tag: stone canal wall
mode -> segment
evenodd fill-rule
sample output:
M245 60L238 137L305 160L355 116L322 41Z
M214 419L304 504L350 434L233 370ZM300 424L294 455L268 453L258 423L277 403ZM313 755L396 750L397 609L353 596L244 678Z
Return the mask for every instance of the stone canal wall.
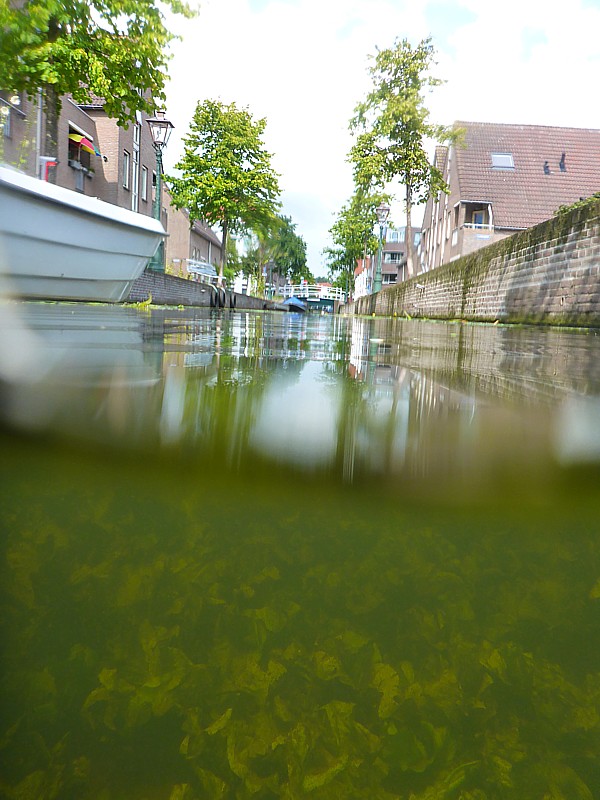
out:
M586 326L600 326L600 200L555 217L528 230L521 232L453 262L345 306L341 312L350 314L460 319L474 321L529 323Z
M151 296L153 304L171 306L220 307L259 310L267 309L274 310L288 310L286 306L259 298L223 290L219 293L216 287L159 272L145 271L134 283L126 301L130 303L146 302Z

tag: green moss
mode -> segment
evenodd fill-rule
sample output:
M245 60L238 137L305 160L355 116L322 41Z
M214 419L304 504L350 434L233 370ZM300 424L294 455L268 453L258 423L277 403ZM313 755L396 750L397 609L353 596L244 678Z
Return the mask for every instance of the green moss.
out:
M387 302L378 304L381 310L385 309L385 315L409 315L407 297L411 295L416 282L425 285L445 283L449 286L461 285L461 300L460 317L465 319L467 298L484 281L495 261L505 262L516 257L524 260L534 257L535 251L553 241L559 246L568 244L568 240L572 233L591 223L600 224L600 200L595 196L561 209L559 214L551 219L480 249L475 252L397 285L382 290ZM600 308L597 313L551 315L542 311L519 314L509 314L502 320L513 323L542 324L594 327L600 326ZM355 302L358 313L371 315L377 313L373 295ZM495 317L469 316L470 320L495 322ZM430 319L447 319L453 317L427 314ZM421 316L418 310L409 316Z

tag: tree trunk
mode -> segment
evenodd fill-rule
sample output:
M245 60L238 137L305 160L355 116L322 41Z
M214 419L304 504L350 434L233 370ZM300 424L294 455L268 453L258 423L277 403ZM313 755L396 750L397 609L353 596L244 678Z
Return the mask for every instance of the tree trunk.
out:
M53 158L57 163L59 158L58 141L58 126L60 110L60 97L54 86L50 85L45 87L44 91L45 107L45 131L44 142L41 155ZM52 166L47 169L48 181L52 183L56 183L57 177L57 171L56 166ZM35 168L39 168L38 164Z
M406 199L405 203L406 207L406 227L405 236L407 267L407 277L410 278L414 277L415 273L414 264L413 243L411 218L412 204L412 191L409 183L406 184Z
M224 269L226 265L227 259L227 250L228 228L228 221L229 220L225 219L222 224L222 247L220 263L219 268L218 285L221 286L223 285L224 275Z

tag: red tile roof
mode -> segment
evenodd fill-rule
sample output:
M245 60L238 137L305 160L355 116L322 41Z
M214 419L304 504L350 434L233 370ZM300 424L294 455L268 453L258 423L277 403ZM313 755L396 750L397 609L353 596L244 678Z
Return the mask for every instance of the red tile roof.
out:
M600 130L541 126L509 125L489 123L456 122L454 126L465 130L463 142L455 147L461 201L492 202L493 225L503 228L527 228L553 216L561 205L571 203L600 191ZM493 169L491 153L512 153L515 169ZM560 163L563 152L565 169L561 172ZM545 161L549 174L544 172Z

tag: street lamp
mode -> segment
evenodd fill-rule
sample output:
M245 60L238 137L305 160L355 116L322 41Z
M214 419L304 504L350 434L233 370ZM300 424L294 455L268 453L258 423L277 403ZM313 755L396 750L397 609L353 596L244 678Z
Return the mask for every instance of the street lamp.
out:
M147 119L151 135L156 157L156 180L155 195L153 209L153 217L161 222L162 167L162 152L168 142L171 132L174 127L172 123L165 118L165 112L161 110L156 112L156 116ZM164 241L161 242L155 254L148 265L149 269L157 271L164 272Z
M375 276L373 284L373 293L376 293L380 291L382 287L382 262L383 234L384 228L391 208L383 202L377 207L376 212L377 218L379 225L379 242L377 263Z

